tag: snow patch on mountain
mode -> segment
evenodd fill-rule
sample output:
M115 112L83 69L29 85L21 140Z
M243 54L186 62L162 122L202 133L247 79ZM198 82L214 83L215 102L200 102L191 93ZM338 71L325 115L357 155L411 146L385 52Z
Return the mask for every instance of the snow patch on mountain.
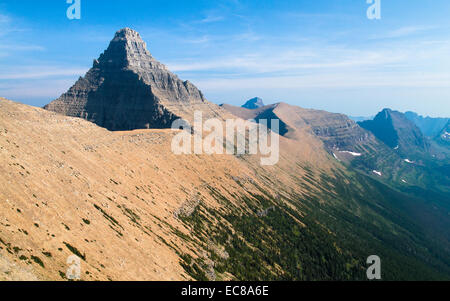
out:
M339 161L341 161L334 152L333 154L334 158Z
M381 177L382 176L382 172L375 170L373 170L373 173Z
M363 155L360 153L348 151L339 151L342 153L347 153L353 156L358 157Z

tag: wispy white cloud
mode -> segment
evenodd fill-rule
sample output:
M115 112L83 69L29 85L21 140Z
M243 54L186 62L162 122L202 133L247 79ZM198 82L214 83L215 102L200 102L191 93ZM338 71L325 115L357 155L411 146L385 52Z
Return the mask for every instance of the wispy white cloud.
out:
M235 35L234 35L230 38L235 41L240 41L253 42L260 41L264 38L262 36L257 34L252 31L247 31L245 32L239 33Z
M245 91L249 89L282 91L284 89L292 90L310 88L316 89L329 88L337 89L380 88L450 88L450 56L450 41L433 39L415 39L406 41L390 40L380 43L373 49L368 46L338 45L324 41L322 44L292 48L272 47L265 49L238 51L206 60L193 59L181 61L173 61L168 63L169 68L184 75L188 75L192 81L207 92L216 91L222 92L238 90ZM274 44L269 39L268 44Z
M184 42L192 44L207 44L211 42L212 42L212 38L206 35L202 36L193 38L188 38L184 39Z
M263 37L251 31L246 31L242 32L229 35L197 35L185 37L173 37L182 43L195 44L201 45L226 44L242 42L247 42L245 43L261 41Z
M11 18L9 16L2 14L0 14L0 24L9 23L11 22Z
M203 24L207 23L211 23L223 21L225 18L224 16L216 15L209 15L204 18L198 21L198 23L203 23Z
M243 90L250 89L271 90L317 88L336 88L340 89L357 88L384 87L410 87L417 88L419 87L450 88L450 75L446 73L423 74L421 73L400 73L387 75L383 73L365 73L354 72L342 74L343 73L321 74L311 74L291 76L248 77L244 78L220 78L222 79L212 78L208 79L204 78L192 81L202 89L210 91L233 89Z
M21 26L12 16L2 13L0 13L0 24L1 28L0 33L0 37L4 37L12 33L24 32L26 29Z
M46 49L42 46L36 45L22 44L11 42L10 34L13 33L23 32L26 30L20 26L11 16L4 14L0 13L0 24L1 28L0 33L0 49L1 51L0 56L4 57L12 54L17 51L42 51Z
M287 18L299 20L300 19L306 19L310 22L312 18L315 21L326 19L328 20L330 19L334 20L339 19L348 20L358 18L353 15L344 14L340 13L310 13L300 12L296 11L298 12L284 12L279 15L283 18Z
M389 39L406 37L421 33L432 30L438 28L435 26L406 26L393 30L389 31L384 34L380 34L372 36L371 39Z
M251 53L238 54L209 60L185 62L172 62L167 64L171 69L177 72L216 71L228 71L233 70L237 72L260 73L270 73L303 72L310 69L329 69L372 66L394 63L401 61L402 56L398 53L380 53L370 50L355 50L347 48L330 47L319 49L303 48L280 51L268 52L255 51Z
M28 45L10 44L1 44L0 47L1 50L14 51L44 51L46 48L42 46L36 45Z
M12 83L4 84L0 83L0 96L5 97L9 99L26 101L28 99L38 99L36 98L52 100L68 90L73 84L73 79L44 79L42 80L36 80L32 82L28 82Z
M86 68L75 67L66 67L44 66L30 66L26 67L20 67L16 68L15 72L4 71L0 71L0 80L19 80L40 79L54 77L66 77L81 76L85 74L87 70Z

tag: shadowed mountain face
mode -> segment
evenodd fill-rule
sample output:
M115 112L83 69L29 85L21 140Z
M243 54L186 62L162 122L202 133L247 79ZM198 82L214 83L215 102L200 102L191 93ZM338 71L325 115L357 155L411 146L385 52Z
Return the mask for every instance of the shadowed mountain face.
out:
M360 126L370 131L379 139L392 148L397 148L402 152L406 153L417 152L427 152L429 149L429 144L419 128L402 113L388 109L385 109L377 115L373 120L365 121L359 123Z
M174 120L184 116L188 121L194 109L200 109L210 116L221 115L219 107L207 101L198 89L188 81L182 81L162 64L155 60L148 51L144 42L138 33L126 27L116 33L108 48L93 65L84 77L79 79L69 91L43 108L68 116L83 118L109 130L127 130L153 128L169 128Z
M242 108L251 109L255 109L260 108L264 106L263 100L260 98L258 96L247 101L242 107Z
M449 118L440 118L424 117L414 112L409 111L405 113L405 117L414 123L421 130L423 134L429 137L435 137L440 134L441 131L446 124L449 120Z

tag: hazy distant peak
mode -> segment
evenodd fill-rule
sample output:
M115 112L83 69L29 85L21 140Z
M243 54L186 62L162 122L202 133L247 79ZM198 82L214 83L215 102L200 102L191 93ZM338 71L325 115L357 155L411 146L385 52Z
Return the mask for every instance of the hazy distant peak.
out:
M433 137L433 138L440 134L442 129L450 119L449 118L435 117L428 117L430 116L423 117L423 116L411 111L409 111L404 114L408 119L416 124L426 136Z
M262 99L258 97L256 97L247 101L242 107L244 108L251 109L255 109L260 108L264 106L265 106Z

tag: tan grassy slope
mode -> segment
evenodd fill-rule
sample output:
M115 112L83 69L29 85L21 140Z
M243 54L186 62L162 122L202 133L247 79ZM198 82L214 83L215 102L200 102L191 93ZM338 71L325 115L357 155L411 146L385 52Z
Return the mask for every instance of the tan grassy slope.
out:
M194 258L204 256L204 248L220 248L220 246L204 246L194 238L187 240L180 239L180 234L190 236L189 230L175 216L188 211L200 201L206 206L216 208L223 206L214 199L208 187L212 187L232 201L237 202L237 196L255 192L258 186L274 194L292 190L302 192L293 182L304 172L297 166L315 164L315 168L327 170L334 164L323 149L320 141L305 133L301 144L281 138L281 160L277 166L262 168L255 157L175 155L170 151L171 138L175 133L170 130L142 130L130 132L110 132L82 119L67 117L0 98L0 280L22 279L65 280L68 256L76 253L82 257L82 280L180 280L191 279L180 265L180 254L191 254ZM236 183L237 178L247 180L244 188Z

